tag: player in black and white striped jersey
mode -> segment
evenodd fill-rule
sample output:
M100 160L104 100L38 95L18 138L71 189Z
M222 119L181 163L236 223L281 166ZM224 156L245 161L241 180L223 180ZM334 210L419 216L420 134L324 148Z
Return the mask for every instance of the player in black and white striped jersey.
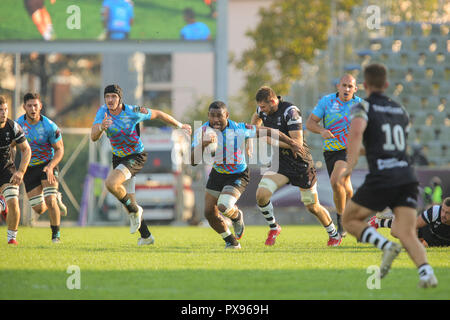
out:
M380 277L383 278L388 273L393 261L401 251L402 246L397 243L390 241L365 222L366 218L389 207L396 217L392 225L391 233L397 237L417 267L420 279L419 286L424 288L437 286L437 282L433 269L428 263L425 249L418 239L415 233L417 200L418 194L418 181L406 151L409 126L409 117L404 107L382 93L388 88L386 67L379 64L371 64L364 69L364 86L367 96L363 101L354 105L351 109L351 120L348 145L347 144L348 155L347 168L340 177L341 180L348 179L357 163L362 142L364 146L369 169L369 173L350 201L346 205L343 217L344 228L361 242L372 244L383 251L382 262L380 268Z
M426 210L419 215L418 214L416 225L419 238L426 247L450 246L450 197L446 197L443 201L441 205L435 205ZM394 218L390 219L380 219L375 216L369 220L369 224L373 227L378 228L391 228Z
M8 244L17 245L16 237L20 220L19 193L19 185L21 184L29 162L31 157L31 149L26 139L23 131L18 123L8 118L8 106L4 97L0 95L0 192L4 197L6 205L1 205L8 208L8 214L5 212L7 224L7 236ZM13 162L12 149L16 146L21 150L21 162L17 170Z

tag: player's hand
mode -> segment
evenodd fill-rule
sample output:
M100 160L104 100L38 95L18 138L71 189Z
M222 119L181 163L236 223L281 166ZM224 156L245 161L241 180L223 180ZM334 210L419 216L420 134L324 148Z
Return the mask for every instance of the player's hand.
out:
M53 5L54 4L56 0L50 0L51 4Z
M188 124L182 124L182 125L181 129L185 130L188 135L190 136L192 132L192 129L190 125Z
M43 168L43 172L45 172L47 176L47 181L50 183L48 184L53 184L57 182L57 181L55 177L53 172L53 168L49 166L47 166Z
M324 129L321 133L321 135L324 139L328 139L335 138L335 137L331 132L331 131L325 129L325 131Z
M296 142L290 146L290 147L293 154L294 158L297 158L297 154L298 155L302 156L300 155L304 154L304 150L303 146Z
M24 173L20 171L15 171L10 180L10 183L16 185L20 185L22 183L23 179L23 177Z
M217 141L217 136L213 134L211 134L207 136L204 135L202 141L202 147L204 148L208 146L208 145L212 143L216 143Z
M253 140L251 139L249 139L246 144L246 151L247 155L249 158L252 157L253 153L254 146L253 144Z
M109 116L108 115L105 111L105 117L101 124L101 129L102 131L106 131L112 124L113 123L112 118L113 117Z

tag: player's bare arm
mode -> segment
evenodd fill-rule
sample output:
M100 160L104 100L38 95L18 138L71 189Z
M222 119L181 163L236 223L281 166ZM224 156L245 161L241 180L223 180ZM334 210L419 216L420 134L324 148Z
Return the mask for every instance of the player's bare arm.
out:
M263 121L262 120L258 115L257 113L254 113L251 118L251 124L254 125L261 126Z
M105 112L104 118L102 122L103 123L93 125L93 126L91 130L91 138L94 142L98 140L102 136L103 132L107 130L112 124L112 117L110 116Z
M320 125L321 118L313 114L311 114L308 119L306 123L306 128L310 131L314 133L319 134L325 139L330 139L335 137L331 132Z
M304 151L303 146L303 139L301 131L289 131L292 132L300 132L301 139L296 138L292 138L286 135L278 130L267 127L258 127L257 125L256 132L258 138L262 135L260 134L266 135L269 141L274 145L274 141L279 141L279 146L285 148L292 150L295 158L299 153L300 155Z
M422 228L423 227L427 225L427 222L423 219L422 215L419 215L417 218L416 225L416 229Z
M17 185L19 185L22 183L23 177L30 161L31 157L31 149L29 145L27 140L25 140L21 143L17 144L17 147L20 149L21 153L21 159L19 167L15 173L13 175L10 180L10 183Z
M53 169L57 166L62 159L64 155L64 146L63 141L62 139L51 145L54 149L54 155L53 159L49 162L47 166L43 168L43 170L47 175L47 179L50 184L53 184L57 182L57 181L53 173Z
M156 110L152 109L151 111L152 113L151 120L157 119L162 121L170 125L184 130L190 135L192 132L191 126L189 124L185 124L181 123L174 118L168 114L159 110Z

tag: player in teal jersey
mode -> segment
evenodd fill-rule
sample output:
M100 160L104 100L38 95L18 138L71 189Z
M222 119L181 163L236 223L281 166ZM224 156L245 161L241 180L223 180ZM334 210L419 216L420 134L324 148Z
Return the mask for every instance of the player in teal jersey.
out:
M341 217L344 211L347 200L351 198L353 193L351 182L349 177L342 185L338 179L339 175L345 170L347 157L346 152L347 141L349 129L349 123L350 107L354 104L361 101L361 98L354 96L357 90L356 81L353 76L346 74L341 78L337 87L338 91L321 98L309 117L306 124L306 128L312 132L320 135L324 138L323 147L324 156L333 192L333 197L337 212L337 218L338 232L344 237L346 234L342 226ZM323 127L318 123L323 119Z
M52 233L52 241L56 243L60 242L60 216L67 216L67 207L62 203L61 194L58 190L58 165L62 159L64 154L64 146L60 130L54 122L41 114L42 106L42 102L39 93L27 93L24 97L24 106L25 114L20 117L17 121L22 128L30 146L32 151L32 156L26 172L24 176L24 184L30 204L34 212L40 215L47 211L49 216Z
M241 249L238 240L242 237L244 230L243 212L235 205L244 191L249 181L249 174L245 154L245 143L248 138L263 136L268 136L285 143L291 148L294 155L301 151L301 147L291 138L279 131L271 128L245 124L246 123L237 123L229 119L229 115L226 105L221 101L215 101L209 105L208 117L209 121L202 125L194 134L191 152L191 165L197 165L201 159L204 151L212 142L217 142L212 169L206 186L205 203L205 216L212 228L221 235L226 244L225 249ZM224 220L222 215L230 219L233 225L235 236L230 232ZM215 133L209 133L213 128Z
M154 243L154 239L142 218L143 209L135 202L134 177L143 167L147 159L147 154L144 150L144 146L140 138L138 131L138 127L139 123L145 120L149 120L158 119L168 124L184 130L190 135L191 131L190 125L181 123L169 115L161 111L138 106L125 104L122 100L122 90L119 86L114 84L106 87L104 91L105 104L98 109L91 131L91 140L98 141L105 131L112 147L113 159L112 158L113 169L108 175L105 182L107 188L126 208L129 214L130 222L130 233L135 233L138 229L142 237L138 239L138 245L145 245Z

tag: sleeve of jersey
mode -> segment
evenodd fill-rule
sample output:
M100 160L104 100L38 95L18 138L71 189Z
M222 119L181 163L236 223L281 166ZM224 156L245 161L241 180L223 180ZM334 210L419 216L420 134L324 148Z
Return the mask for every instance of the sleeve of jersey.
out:
M245 134L245 138L255 138L256 136L256 126L254 125L242 123L241 125L242 129L244 129Z
M259 105L256 109L256 113L261 119L261 111Z
M198 146L201 140L202 133L203 127L201 127L194 131L193 138L192 142L191 147L194 148Z
M325 97L324 97L320 99L318 103L314 108L312 111L312 115L313 114L319 118L321 119L324 117L325 113L325 107L326 101Z
M426 223L427 222L429 224L437 220L439 216L440 207L438 206L432 206L427 210L422 213L422 217Z
M97 124L101 124L105 117L104 114L105 116L106 109L102 107L100 107L97 112L94 120L93 125Z
M354 119L359 117L365 119L367 122L368 118L368 114L369 104L368 102L363 100L364 101L358 102L360 103L355 104L351 107L350 114L350 121Z
M14 121L14 138L15 142L19 144L24 142L26 139L22 128L18 123Z
M50 122L50 127L51 129L50 134L50 138L49 140L51 144L55 144L57 142L62 139L61 131L60 130L57 125L53 122Z
M150 120L152 115L152 113L151 109L145 107L133 106L133 110L135 114L136 114L138 118L138 122L140 122L146 120Z
M302 119L300 111L296 106L290 106L285 112L285 118L287 126L288 131L297 131L302 129Z

